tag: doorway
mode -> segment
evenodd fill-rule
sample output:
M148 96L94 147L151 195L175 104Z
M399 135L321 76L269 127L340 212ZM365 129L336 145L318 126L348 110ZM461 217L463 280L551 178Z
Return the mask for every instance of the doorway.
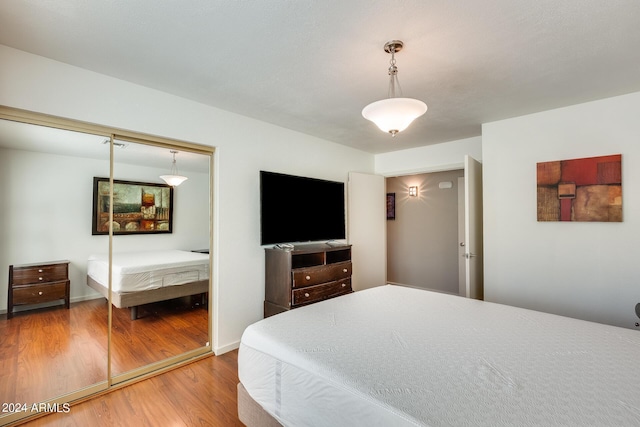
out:
M462 182L462 191L464 195L464 169L427 173L386 178L386 192L395 196L395 216L387 221L387 282L453 294L460 295L459 274L460 245L459 230L460 220L464 221L464 215L459 216L459 189Z
M414 206L421 203L434 203L435 190L426 193L427 185L421 185L420 175L394 175L401 179L394 188L384 175L366 174L351 172L349 178L348 240L354 247L354 290L360 290L389 283L410 286L461 295L457 278L457 267L451 275L454 284L445 290L433 280L427 285L416 286L414 280L399 278L395 272L388 273L390 263L395 263L391 267L402 274L415 271L426 260L431 260L420 247L407 250L402 239L396 239L397 245L388 244L390 228L400 226L400 220L405 221L406 239L413 239L414 232L429 223L422 218L407 222L404 208L412 197ZM482 164L470 156L465 154L463 168L465 193L464 220L465 240L464 253L465 275L465 297L483 299L482 176ZM455 226L453 234L453 243L446 243L447 251L457 252L459 243ZM452 190L454 185L445 182L442 189L438 180L438 190ZM422 241L434 240L432 236L423 233ZM451 214L457 218L457 202ZM427 277L432 274L428 271L422 274ZM388 217L385 221L385 203ZM453 261L453 265L457 266L458 261ZM424 172L426 180L429 172ZM454 190L453 197L458 198ZM413 182L405 181L413 178Z

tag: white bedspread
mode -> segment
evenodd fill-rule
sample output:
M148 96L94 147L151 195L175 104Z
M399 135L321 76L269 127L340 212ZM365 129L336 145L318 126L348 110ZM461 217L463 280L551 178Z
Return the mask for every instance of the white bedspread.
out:
M388 285L351 294L273 316L248 327L242 337L239 356L239 378L250 395L285 426L591 426L640 426L640 332L522 309L410 288Z
M120 293L140 291L178 285L200 280L207 280L209 276L209 255L187 251L175 250L165 250L161 251L131 252L113 253L112 291ZM108 282L108 275L109 267L107 254L97 254L89 256L87 268L89 276L99 283L106 287Z

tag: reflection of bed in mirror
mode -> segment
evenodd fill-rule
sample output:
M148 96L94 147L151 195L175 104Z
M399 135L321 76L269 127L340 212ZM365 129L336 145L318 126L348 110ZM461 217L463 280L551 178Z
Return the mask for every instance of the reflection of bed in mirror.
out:
M127 252L114 253L112 260L112 304L118 308L131 308L131 320L137 319L137 307L141 305L193 295L206 294L209 289L209 254L177 250L166 250L164 251ZM108 290L109 259L107 254L98 254L89 256L87 268L87 284L107 298Z

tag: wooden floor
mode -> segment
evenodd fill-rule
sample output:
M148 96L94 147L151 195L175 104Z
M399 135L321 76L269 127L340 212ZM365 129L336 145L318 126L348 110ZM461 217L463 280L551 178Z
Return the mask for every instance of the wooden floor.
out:
M215 426L226 427L243 426L237 416L237 350L218 356L213 356L127 387L93 399L71 407L69 413L54 413L24 424L25 427L120 426Z
M0 318L0 401L32 403L50 399L107 379L107 302L103 299L73 303L69 309L53 307L16 313L12 319ZM89 425L237 425L236 406L237 363L235 354L224 357L211 358L115 392L111 395L97 398L98 405L88 402L72 408L71 414L56 414L47 416L58 421L36 421L37 425L88 425L85 417L95 417ZM199 304L200 299L187 299L140 306L138 320L131 321L128 309L114 309L112 323L112 371L114 375L205 346L208 339L208 310ZM176 420L170 424L154 422L159 419ZM217 419L223 419L225 424L216 424ZM146 417L151 421L142 421Z

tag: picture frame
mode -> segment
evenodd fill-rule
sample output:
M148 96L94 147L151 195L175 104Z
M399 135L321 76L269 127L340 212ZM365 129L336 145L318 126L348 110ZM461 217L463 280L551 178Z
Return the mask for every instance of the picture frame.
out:
M173 213L173 187L165 184L148 183L132 181L114 180L113 235L146 234L157 234L172 233ZM109 202L110 187L109 178L93 177L92 235L109 235Z
M614 154L602 156L541 162L536 164L537 172L536 180L537 190L537 222L622 222L622 154Z
M395 193L387 193L386 198L386 216L387 220L395 220Z

